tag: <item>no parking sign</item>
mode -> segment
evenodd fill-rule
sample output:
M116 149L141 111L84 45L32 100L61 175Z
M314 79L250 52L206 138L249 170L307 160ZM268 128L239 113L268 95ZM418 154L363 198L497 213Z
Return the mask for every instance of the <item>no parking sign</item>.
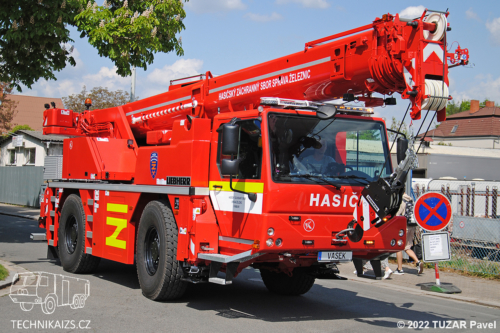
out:
M432 232L440 231L446 227L451 219L452 215L451 205L447 197L440 193L429 192L419 197L414 206L414 212L415 218L420 227L427 231Z

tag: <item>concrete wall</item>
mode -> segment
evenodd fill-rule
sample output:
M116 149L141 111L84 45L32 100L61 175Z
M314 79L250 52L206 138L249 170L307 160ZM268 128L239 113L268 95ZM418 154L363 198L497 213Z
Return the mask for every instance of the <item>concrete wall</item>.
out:
M496 137L477 139L455 138L444 138L433 138L435 144L441 142L447 145L450 144L453 146L460 147L487 148L490 149L500 149L500 138Z
M43 183L43 167L29 166L24 167L0 167L0 202L5 203L34 207L39 207L39 198L41 186Z

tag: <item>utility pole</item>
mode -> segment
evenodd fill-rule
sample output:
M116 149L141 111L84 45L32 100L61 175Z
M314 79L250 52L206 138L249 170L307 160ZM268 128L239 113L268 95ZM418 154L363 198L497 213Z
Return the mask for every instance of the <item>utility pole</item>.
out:
M132 69L132 76L131 89L130 98L130 102L134 102L135 100L135 95L136 77L136 68L135 65Z

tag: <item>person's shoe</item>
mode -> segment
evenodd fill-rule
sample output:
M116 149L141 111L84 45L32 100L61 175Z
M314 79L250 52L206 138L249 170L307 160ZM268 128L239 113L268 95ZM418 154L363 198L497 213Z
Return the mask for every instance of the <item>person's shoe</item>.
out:
M423 268L423 263L419 261L416 265L418 270L418 275L422 274L424 267Z
M385 273L383 279L387 279L392 275L393 271L390 269L386 270L385 269Z
M356 269L353 273L353 274L357 275L357 271ZM364 275L364 269L363 272L360 274Z
M400 270L398 269L394 271L394 274L397 275L404 275L404 271L402 269Z

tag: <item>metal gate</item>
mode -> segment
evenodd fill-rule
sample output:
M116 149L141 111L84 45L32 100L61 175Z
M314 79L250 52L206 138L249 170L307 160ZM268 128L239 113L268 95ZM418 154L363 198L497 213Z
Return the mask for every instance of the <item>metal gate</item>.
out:
M6 203L34 207L39 207L40 205L39 199L41 186L43 183L43 171L44 167L29 166L17 167L11 166L13 167L0 167L0 203Z

